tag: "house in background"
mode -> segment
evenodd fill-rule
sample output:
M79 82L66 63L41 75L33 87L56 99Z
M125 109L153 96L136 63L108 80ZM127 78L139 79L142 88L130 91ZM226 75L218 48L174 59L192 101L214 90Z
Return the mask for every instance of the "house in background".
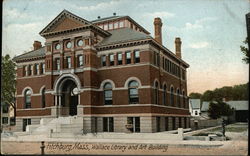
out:
M226 103L229 105L230 105L230 107L234 109L234 114L229 118L233 121L238 122L247 122L248 117L249 118L248 114L249 110L249 102L247 101L223 101ZM203 117L209 119L208 112L210 102L208 101L203 101L201 107L201 117Z
M2 129L6 129L15 124L14 108L10 105L3 102L1 102L1 127Z
M210 102L208 101L203 101L201 105L201 115L199 116L202 116L204 118L209 119L208 112Z
M230 107L234 109L235 110L234 115L234 120L237 122L247 122L247 120L249 117L248 112L249 114L249 102L247 101L226 101L226 103L230 105Z
M196 117L200 116L201 110L201 100L199 99L189 99L189 109L191 116Z

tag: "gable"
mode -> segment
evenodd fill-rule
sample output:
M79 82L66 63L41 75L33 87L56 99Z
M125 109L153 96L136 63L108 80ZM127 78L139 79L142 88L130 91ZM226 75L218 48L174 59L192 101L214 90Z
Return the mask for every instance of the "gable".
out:
M90 25L92 24L88 21L84 19L73 14L66 10L63 10L60 14L45 27L39 34L41 35L52 32L56 32L66 30L73 29L79 27L81 27L86 25Z
M86 24L83 24L74 20L71 19L67 17L58 22L55 26L51 28L48 32L52 32L59 31L67 30L83 26Z

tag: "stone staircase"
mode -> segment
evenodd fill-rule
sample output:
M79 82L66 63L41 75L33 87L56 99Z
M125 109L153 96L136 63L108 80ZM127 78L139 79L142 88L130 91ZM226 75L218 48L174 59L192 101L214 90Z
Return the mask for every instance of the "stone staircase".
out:
M48 134L50 135L52 133L81 133L81 132L83 128L83 118L81 117L74 116L71 116L67 117L49 118L43 118L40 120L40 124L36 125L27 125L26 129L26 133L27 132L31 134Z

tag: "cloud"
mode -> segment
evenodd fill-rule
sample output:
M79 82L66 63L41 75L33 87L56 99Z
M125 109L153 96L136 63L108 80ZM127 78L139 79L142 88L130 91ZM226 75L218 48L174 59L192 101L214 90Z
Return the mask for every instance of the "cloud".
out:
M28 16L29 15L24 12L21 12L14 8L15 9L4 9L3 13L3 17L10 19L15 19L20 18L18 19L22 18L21 19L30 17Z
M188 46L191 48L198 49L207 47L209 44L208 42L195 42L197 43L193 43Z
M169 12L163 11L162 12L158 12L148 13L144 14L145 17L149 17L148 16L155 18L156 17L167 18L171 18L175 16L175 14Z
M121 1L116 0L112 0L114 1L104 2L98 3L97 5L85 6L80 6L72 5L70 6L78 10L89 11L99 10L102 9L100 10L104 9L108 9L112 7L114 7L120 4Z
M185 25L184 29L188 30L193 29L200 29L204 28L204 24L207 22L213 21L217 19L214 17L206 17L195 21L193 24L189 22L185 23Z
M8 26L4 27L3 28L3 42L2 40L3 47L3 51L2 49L3 54L9 53L11 56L18 55L24 52L25 51L29 51L33 45L34 40L39 40L43 42L44 42L44 39L38 34L40 30L44 27L44 23L40 22L31 22L33 23L19 24L9 24Z

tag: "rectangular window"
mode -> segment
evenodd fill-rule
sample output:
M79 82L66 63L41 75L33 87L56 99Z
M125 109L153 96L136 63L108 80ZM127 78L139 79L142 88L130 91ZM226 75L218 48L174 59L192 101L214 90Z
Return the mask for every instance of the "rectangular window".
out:
M126 64L130 64L131 62L131 52L129 51L130 52L126 52Z
M118 53L117 55L118 65L122 65L122 53Z
M134 24L130 23L130 28L133 29L133 25Z
M71 57L67 57L66 60L67 58L67 68L71 68Z
M137 50L135 52L135 63L139 63L140 61L140 52L141 51Z
M113 23L109 23L109 30L112 30L113 28Z
M23 66L23 75L26 76L27 76L27 66Z
M168 125L168 117L165 117L165 131L168 131L169 130Z
M60 70L60 58L56 58L55 60L56 64L56 70Z
M113 66L114 64L114 54L110 54L109 56L110 66Z
M31 119L23 119L23 131L26 131L26 127L27 125L31 125Z
M9 109L8 104L4 104L2 107L3 111L3 113L8 113L9 111Z
M2 117L2 124L8 124L8 117Z
M156 117L156 131L159 132L160 132L160 117Z
M185 80L186 79L186 75L185 70L182 70L182 79Z
M158 52L157 54L157 65L159 68L160 64L160 56Z
M35 64L35 73L38 74L40 73L38 73L39 71L39 64Z
M105 105L112 105L112 90L104 90L104 95L105 93L104 97Z
M30 65L30 75L34 75L34 65Z
M41 74L44 74L45 72L45 63L42 63L42 67Z
M10 123L11 127L13 125L15 125L15 117L11 117L10 119Z
M78 67L84 66L83 65L83 55L78 55Z
M28 65L28 76L30 76L32 74L31 65Z
M187 119L188 118L184 117L184 128L187 128Z
M139 102L138 88L129 88L129 103L132 104L138 104Z
M118 27L118 22L115 22L114 25L114 29L117 29Z
M140 117L128 117L127 120L127 124L131 124L132 126L133 127L128 129L132 132L140 132Z
M175 117L172 117L172 130L175 130L176 128L176 124Z
M106 66L106 56L104 55L101 57L102 61L102 66Z
M103 132L114 132L114 124L113 117L103 117Z
M124 21L120 21L119 24L119 28L123 28L124 26Z
M153 56L154 65L157 65L157 60L156 51L155 53L154 51Z
M178 127L181 128L182 128L182 119L183 118L179 117L179 123Z
M104 24L104 30L108 30L108 24Z

